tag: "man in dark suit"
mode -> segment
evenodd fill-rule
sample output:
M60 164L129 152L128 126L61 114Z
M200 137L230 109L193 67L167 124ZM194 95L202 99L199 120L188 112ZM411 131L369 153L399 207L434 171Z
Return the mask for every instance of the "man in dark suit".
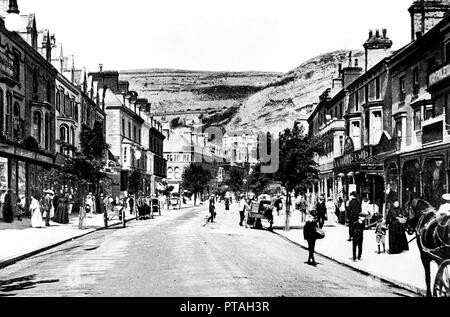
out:
M316 206L316 211L318 222L319 227L321 230L324 226L326 218L327 212L327 210L325 202L325 197L322 195L319 200L319 201Z
M216 211L215 201L215 197L216 196L212 195L209 202L209 208L210 216L207 221L209 223L211 220L211 223L214 223L214 221L216 214L215 209Z
M348 218L349 222L349 240L347 241L352 241L352 229L353 225L358 219L362 211L361 204L357 198L357 193L353 191L350 195L350 200L348 204L347 211Z

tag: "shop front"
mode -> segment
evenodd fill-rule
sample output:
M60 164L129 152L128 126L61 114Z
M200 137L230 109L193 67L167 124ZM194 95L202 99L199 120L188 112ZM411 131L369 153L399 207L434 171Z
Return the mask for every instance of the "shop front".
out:
M47 177L54 166L53 156L36 153L10 145L3 145L0 150L0 208L2 211L5 195L9 189L16 194L28 211L29 198L32 196L37 198L41 197L44 189L52 184L47 184Z

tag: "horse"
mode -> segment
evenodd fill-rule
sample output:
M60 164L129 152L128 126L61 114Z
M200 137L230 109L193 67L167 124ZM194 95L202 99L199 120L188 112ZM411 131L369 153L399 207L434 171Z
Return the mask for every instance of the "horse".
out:
M427 289L426 297L432 297L431 286L431 262L434 261L440 266L444 261L450 258L450 249L448 243L448 230L450 221L444 217L439 216L436 209L427 202L421 199L413 199L408 206L408 213L407 230L409 234L416 233L417 243L420 251L422 264L425 270L425 277ZM433 295L436 296L436 290Z

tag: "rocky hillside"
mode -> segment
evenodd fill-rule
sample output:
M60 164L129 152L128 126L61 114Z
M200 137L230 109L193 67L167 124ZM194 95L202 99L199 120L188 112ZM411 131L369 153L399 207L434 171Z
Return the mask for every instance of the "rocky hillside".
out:
M227 129L250 129L267 130L275 133L283 130L288 127L292 127L293 123L296 119L303 119L307 118L314 104L318 102L318 98L326 89L330 87L332 77L336 77L338 72L337 64L348 65L348 60L349 50L342 50L321 55L310 60L304 63L264 89L249 97L247 101L241 106L238 112L228 125ZM359 59L359 64L364 66L364 53L361 51L352 51L353 57Z
M337 66L339 62L347 66L349 50L343 50L321 55L306 62L287 74L259 72L210 72L161 69L120 71L121 80L129 80L131 89L137 91L141 97L146 98L152 103L152 112L177 112L181 114L186 111L205 111L204 122L208 125L219 125L231 130L250 129L277 132L291 126L296 119L306 118L319 97L330 84L332 77L337 75ZM353 57L359 59L360 65L364 65L364 55L362 51L353 51Z

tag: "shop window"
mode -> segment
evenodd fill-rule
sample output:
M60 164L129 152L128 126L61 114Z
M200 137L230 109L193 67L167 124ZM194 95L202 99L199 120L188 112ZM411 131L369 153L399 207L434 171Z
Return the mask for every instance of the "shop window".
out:
M39 144L41 143L42 139L41 137L42 133L42 116L40 112L36 111L33 115L33 127L32 132L33 130L33 136Z
M404 102L406 99L406 85L405 76L404 76L400 78L399 83L399 98L400 102Z
M403 206L409 201L416 198L420 198L420 165L418 161L409 161L404 164L403 169L402 177L403 183L402 181L403 186L402 191L403 193L402 198Z
M446 180L444 158L426 159L424 166L424 172L423 187L424 199L433 205L434 207L439 208L441 203L441 199L442 195L446 192Z

